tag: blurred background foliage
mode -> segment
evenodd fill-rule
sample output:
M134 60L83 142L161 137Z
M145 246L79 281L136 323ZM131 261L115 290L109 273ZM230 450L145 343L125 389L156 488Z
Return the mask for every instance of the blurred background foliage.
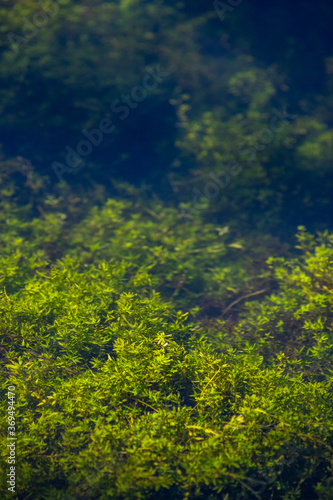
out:
M139 185L148 181L156 192L178 202L192 202L192 182L200 181L212 170L220 174L228 160L241 161L242 173L232 180L228 188L208 205L208 216L230 217L237 210L237 219L265 230L284 231L280 221L291 223L291 234L299 224L331 224L332 174L332 44L329 29L332 7L330 2L322 2L317 7L297 0L291 7L286 0L272 6L262 1L244 2L220 19L212 3L202 2L68 0L39 3L32 0L5 0L0 7L0 140L6 159L21 156L31 162L39 174L49 176L52 186L59 182L51 165L55 161L65 164L66 146L75 149L84 136L81 131L95 129L103 118L110 118L116 127L72 172L63 174L70 185L98 183L110 188L111 179L122 179ZM141 84L148 67L155 68L158 63L163 71L170 72L124 120L109 106ZM263 128L267 127L275 108L282 112L284 108L295 117L285 129L277 132L269 144L260 144L253 162L239 152L239 145L255 139Z

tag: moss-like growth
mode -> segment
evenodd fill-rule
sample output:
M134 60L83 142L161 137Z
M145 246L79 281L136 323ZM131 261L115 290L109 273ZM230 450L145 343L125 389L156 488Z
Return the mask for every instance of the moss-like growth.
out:
M7 288L1 293L2 385L16 387L18 436L17 445L17 466L21 474L16 488L20 499L29 493L35 498L204 498L269 498L294 499L311 497L329 498L332 441L331 348L332 341L330 313L332 272L332 237L324 233L318 243L303 231L298 237L305 256L298 259L273 261L281 291L265 300L252 303L243 319L231 329L221 322L205 331L205 320L193 322L197 312L193 308L190 322L179 307L190 303L176 293L167 303L155 290L162 290L178 276L186 276L191 300L211 294L214 276L204 265L214 266L221 271L228 247L218 240L218 233L207 225L199 232L199 226L177 223L177 213L153 202L150 219L143 213L132 214L131 202L109 200L101 209L96 208L80 223L70 223L63 236L63 257L51 260L41 249L40 261L31 260L31 250L42 247L47 240L43 235L43 225L62 219L53 214L29 222L34 235L20 251L27 270L17 265L17 236L6 238L7 256L2 262L2 279ZM4 389L2 401L2 435L6 436L6 393ZM195 280L201 277L201 290L195 290ZM6 491L4 466L1 488ZM15 222L15 231L25 231Z

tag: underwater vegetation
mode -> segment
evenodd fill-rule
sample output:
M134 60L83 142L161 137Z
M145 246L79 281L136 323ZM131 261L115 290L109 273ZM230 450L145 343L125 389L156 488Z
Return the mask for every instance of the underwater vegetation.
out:
M247 269L243 259L232 254L240 249L211 225L188 224L180 218L178 210L164 207L155 202L134 205L128 201L109 199L103 206L93 208L80 222L67 222L63 213L54 211L26 221L16 205L8 203L1 246L1 384L15 387L17 432L16 459L20 478L16 486L20 499L31 493L33 498L166 498L236 498L254 498L260 494L280 498L329 498L332 492L333 398L332 394L333 304L333 236L326 231L316 237L299 228L297 255L269 259L264 272ZM246 296L240 314L232 317L231 296ZM7 436L6 404L2 404L2 435ZM263 297L246 293L254 287L267 287ZM2 489L6 489L5 465L2 469ZM56 241L58 256L51 253Z
M1 32L0 41L0 325L1 433L0 498L54 500L73 499L328 500L333 498L333 122L332 99L333 51L328 35L333 6L327 3L316 6L302 1L302 20L293 21L299 2L267 6L265 1L175 2L164 0L52 0L3 0L0 9ZM283 29L286 38L275 42ZM309 76L316 70L318 84Z

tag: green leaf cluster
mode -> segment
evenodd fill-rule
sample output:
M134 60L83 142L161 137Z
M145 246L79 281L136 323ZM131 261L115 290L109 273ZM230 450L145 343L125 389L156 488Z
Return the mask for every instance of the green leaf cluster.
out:
M137 204L135 214L130 197L126 200L111 199L78 222L61 220L53 212L20 225L18 220L13 224L17 234L35 228L26 245L20 247L29 271L16 276L16 287L9 281L1 296L1 386L15 385L17 400L17 467L20 473L17 491L20 499L29 493L35 498L235 498L265 498L298 499L309 493L321 499L329 498L332 485L333 408L332 401L332 322L331 318L333 238L327 232L316 239L301 228L298 237L303 256L269 261L280 284L279 291L247 305L240 320L233 324L218 318L210 323L192 309L187 314L181 294L174 293L171 301L158 292L182 274L187 277L192 299L208 296L216 276L204 268L205 262L219 270L228 256L228 246L209 225L201 227L199 218L191 225L179 223L179 213L154 201L148 201L144 209ZM63 239L62 256L36 264L28 257L48 239L43 225L52 223ZM7 238L7 261L3 263L3 272L16 265L15 236ZM6 437L6 392L4 388L1 406L1 434ZM3 448L2 477L6 477L6 452ZM203 276L200 290L195 290L195 277ZM3 478L1 487L5 496L6 484ZM9 236L11 225L4 221Z

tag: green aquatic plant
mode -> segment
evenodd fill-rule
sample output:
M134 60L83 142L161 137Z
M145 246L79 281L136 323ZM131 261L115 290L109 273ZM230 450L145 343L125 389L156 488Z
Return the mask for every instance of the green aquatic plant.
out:
M205 274L203 265L205 260L218 267L227 255L227 242L211 253L219 234L207 225L200 234L199 226L180 223L177 211L154 202L141 213L134 214L130 198L126 201L109 200L102 208L95 208L78 222L64 220L62 258L43 256L37 267L27 259L30 271L18 277L15 286L8 285L1 293L1 387L15 387L17 432L16 465L20 479L16 484L19 498L29 494L37 498L194 498L265 498L298 499L311 492L312 498L327 499L331 490L332 420L330 321L329 305L331 283L332 237L326 233L317 241L303 230L298 237L305 256L289 260L270 261L276 268L276 279L281 282L280 293L252 303L243 319L230 330L220 321L213 332L192 310L181 312L186 303L178 292L168 301L155 291L164 286L162 269L172 278L185 269L190 288L196 272ZM27 244L21 247L22 257L28 256L32 248L41 248L48 235L43 226L60 219L50 213L21 226L15 222L16 231L27 230ZM2 273L16 265L15 237L7 239L7 261L2 263ZM6 438L7 392L4 388L1 401L1 435ZM199 299L209 291L214 275L207 274L196 294ZM7 451L4 447L1 489L6 496ZM205 251L193 252L205 242Z
M264 360L268 364L279 355L287 356L290 361L290 372L301 373L306 380L325 382L327 389L331 391L333 340L332 324L333 262L333 238L327 231L316 236L310 234L301 226L297 235L298 243L296 247L302 252L300 256L289 258L272 258L267 261L279 286L278 290L259 301L255 300L244 305L237 326L228 326L228 321L218 321L209 335L217 346L221 340L221 346L230 343L238 348L244 345L251 345L258 354L264 356ZM217 330L223 325L222 331L215 336Z
M326 31L331 7L301 5L308 18L301 40L283 1L278 8L241 1L222 20L212 4L199 0L179 3L167 0L53 0L3 0L0 9L0 132L6 145L0 159L0 431L1 437L0 498L75 499L330 500L333 496L332 304L333 244L331 212L332 186L331 163L332 121L332 58L324 36L311 43L316 22ZM76 164L64 180L51 169L55 161L64 162ZM143 86L155 71L170 74L158 85ZM78 162L75 150L85 138L87 151ZM268 43L279 23L279 43ZM306 224L310 232L300 226L295 250L293 236L299 224ZM143 180L141 186L126 183L132 178ZM312 88L311 73L321 84ZM282 17L265 15L282 10ZM106 141L110 119L114 126Z

